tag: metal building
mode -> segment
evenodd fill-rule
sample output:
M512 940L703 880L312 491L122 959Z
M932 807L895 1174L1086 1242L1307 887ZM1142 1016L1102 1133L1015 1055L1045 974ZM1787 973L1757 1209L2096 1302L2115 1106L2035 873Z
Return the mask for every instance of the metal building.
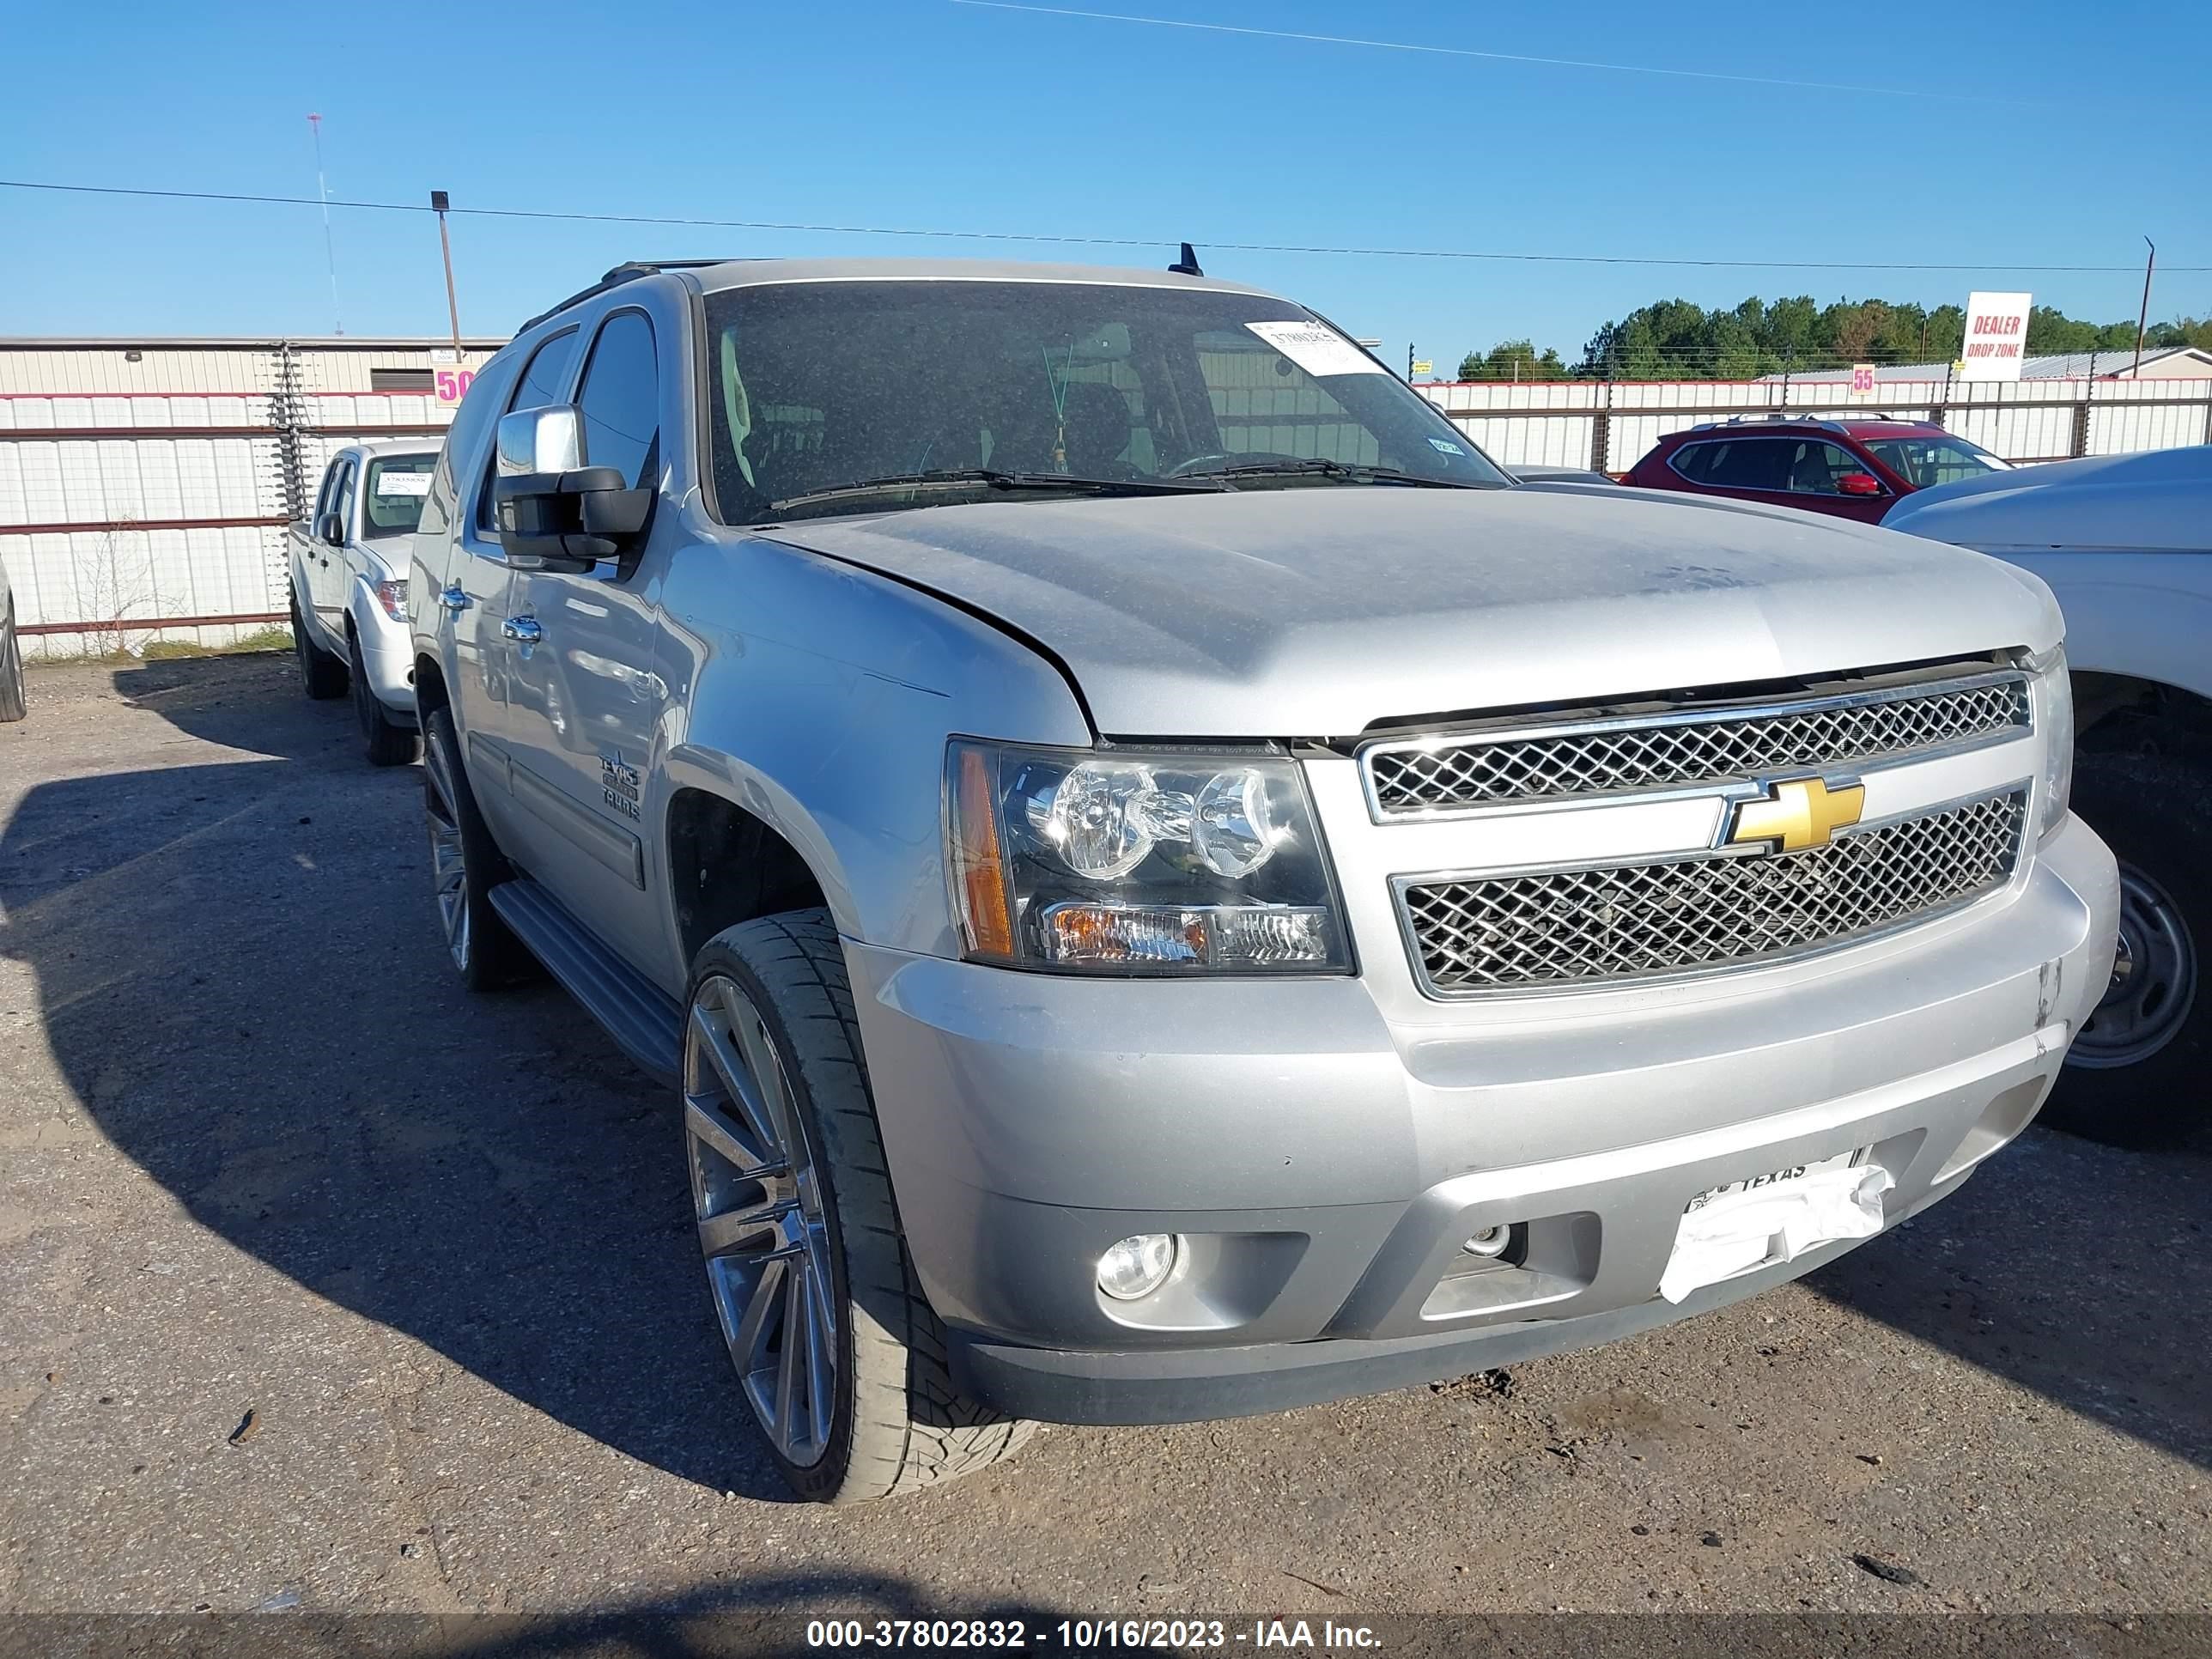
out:
M504 341L465 338L458 365L449 339L0 338L0 556L12 581L23 645L29 657L141 650L155 639L222 645L287 619L283 526L305 514L329 450L356 438L439 435L453 411L437 394L437 371L471 373Z

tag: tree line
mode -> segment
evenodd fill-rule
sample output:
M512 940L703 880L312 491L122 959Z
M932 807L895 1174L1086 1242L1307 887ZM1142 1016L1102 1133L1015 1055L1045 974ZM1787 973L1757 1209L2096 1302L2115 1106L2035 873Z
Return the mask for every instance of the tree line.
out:
M1539 352L1527 338L1503 340L1485 351L1469 351L1458 368L1462 380L1553 380L1576 378L1741 380L1796 370L1829 369L1856 363L1948 362L1958 358L1963 347L1964 311L1958 304L1926 307L1909 301L1842 300L1823 306L1808 295L1768 301L1752 296L1734 307L1709 309L1680 298L1644 306L1600 328L1571 364L1550 347ZM2134 319L2103 325L2069 317L2055 307L2038 305L2031 309L2027 346L2028 355L2133 350L2137 337ZM2212 319L2183 318L2152 325L2145 333L2145 348L2192 344L2212 349Z

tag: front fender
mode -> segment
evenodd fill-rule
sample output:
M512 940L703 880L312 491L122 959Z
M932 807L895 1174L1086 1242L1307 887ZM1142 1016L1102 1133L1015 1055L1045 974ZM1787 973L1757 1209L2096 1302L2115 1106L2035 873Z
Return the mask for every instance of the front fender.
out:
M672 563L664 592L665 710L648 798L660 858L666 859L668 804L684 787L708 790L751 812L790 842L815 872L841 933L866 943L939 956L957 953L942 854L942 779L945 741L957 733L1080 747L1093 737L1076 695L1054 667L994 626L894 580L757 537L694 544ZM673 951L677 932L672 903L666 919Z
M2052 589L2066 617L2068 659L2073 669L2129 676L2175 687L2212 700L2212 554L2175 552L2003 553L2005 560L2041 577Z

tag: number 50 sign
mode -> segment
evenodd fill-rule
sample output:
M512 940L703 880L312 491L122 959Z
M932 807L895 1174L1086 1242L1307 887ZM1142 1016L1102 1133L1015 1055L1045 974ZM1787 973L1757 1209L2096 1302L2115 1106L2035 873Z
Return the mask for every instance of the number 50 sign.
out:
M434 397L437 404L443 407L456 407L461 403L474 379L474 370L453 367L438 367L433 372Z

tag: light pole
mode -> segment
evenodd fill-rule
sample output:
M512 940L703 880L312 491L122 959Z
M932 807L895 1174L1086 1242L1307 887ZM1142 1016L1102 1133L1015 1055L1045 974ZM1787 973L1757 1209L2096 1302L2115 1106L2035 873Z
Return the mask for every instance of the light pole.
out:
M2149 251L2139 317L2138 331L2132 374L2139 374L2147 326L2148 305L2155 260L2155 246L2146 235L2145 240Z
M320 113L310 112L307 117L311 127L325 242L326 262L332 299L335 333L342 337L343 332L335 263L334 245L328 208L328 199L319 137Z
M456 373L464 368L462 348L447 216L449 210L449 195L445 190L432 190L429 201L438 221Z

